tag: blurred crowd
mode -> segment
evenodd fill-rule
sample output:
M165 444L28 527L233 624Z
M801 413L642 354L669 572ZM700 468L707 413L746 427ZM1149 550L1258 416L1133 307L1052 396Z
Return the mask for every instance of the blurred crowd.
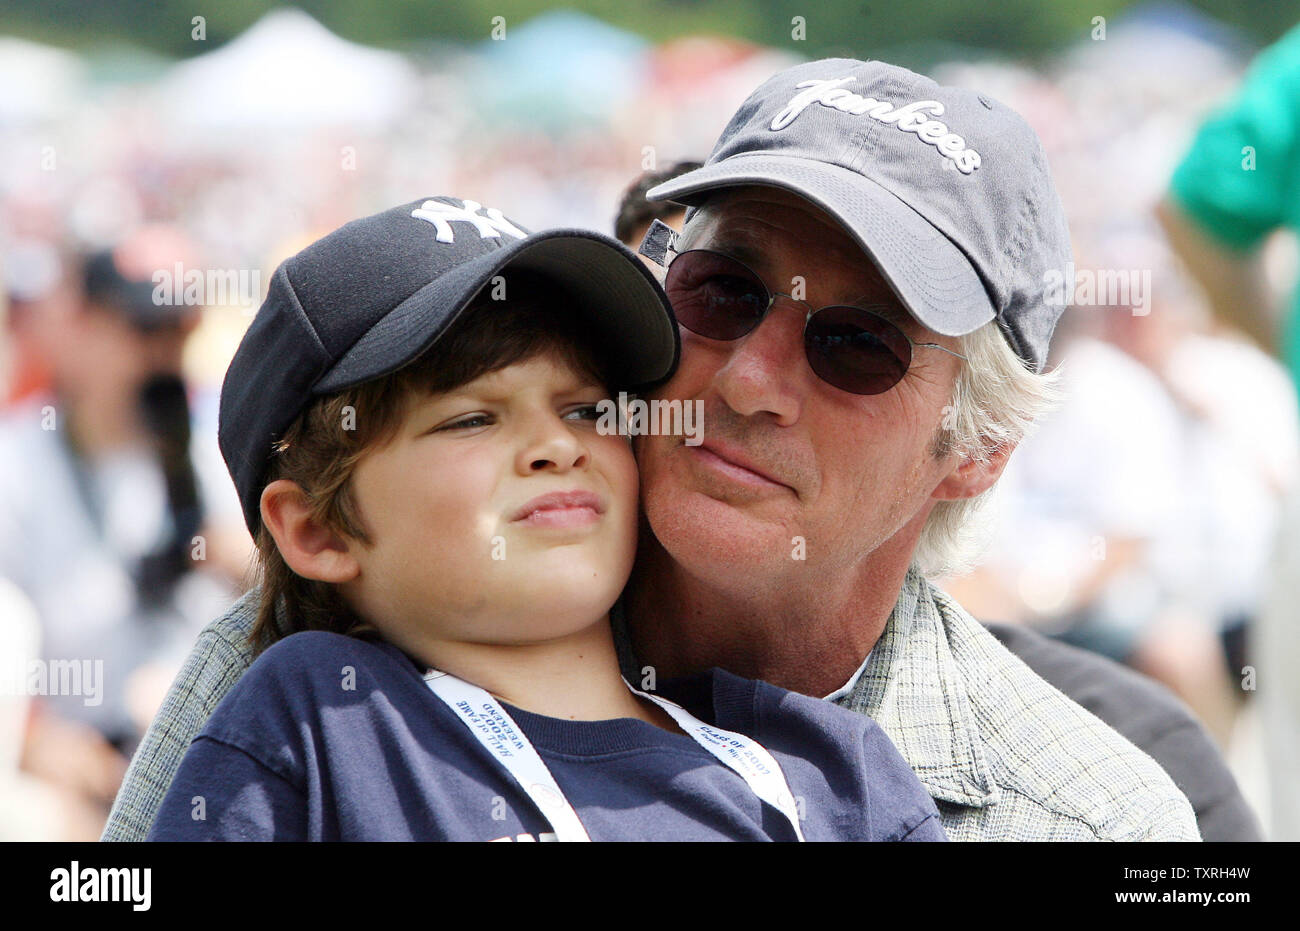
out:
M0 37L0 82L0 247L4 292L0 382L0 648L9 685L0 698L0 839L96 839L133 749L197 634L244 590L251 545L216 445L216 400L224 370L277 262L342 222L424 194L457 193L538 227L573 225L613 232L620 200L645 173L705 156L729 115L760 81L796 60L787 53L711 37L655 45L579 14L555 13L509 27L506 40L402 54L354 46L296 10L272 13L230 44L179 63L100 61ZM1095 292L1066 313L1052 352L1065 373L1066 399L1015 454L994 500L987 559L972 573L940 583L978 618L1030 624L1157 677L1188 703L1217 739L1265 824L1270 795L1261 774L1249 633L1267 586L1281 506L1300 470L1296 388L1280 363L1216 318L1153 213L1200 121L1238 85L1250 54L1206 22L1151 17L1113 23L1104 39L1088 37L1048 63L952 62L930 70L939 82L977 87L1023 113L1044 142L1071 224L1077 273L1123 272L1124 289ZM1276 298L1294 282L1294 248L1282 237L1266 248L1265 292ZM636 243L651 214L630 213L617 233Z

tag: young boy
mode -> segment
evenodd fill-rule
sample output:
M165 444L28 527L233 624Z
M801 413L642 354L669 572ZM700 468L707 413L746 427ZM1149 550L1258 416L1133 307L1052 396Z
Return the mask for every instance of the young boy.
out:
M181 763L149 838L156 840L526 840L743 839L944 840L934 804L882 731L870 719L817 700L716 670L659 687L691 710L631 687L620 675L608 614L632 569L637 527L637 473L628 438L597 428L602 399L658 385L675 370L681 343L667 300L639 259L606 236L573 230L528 234L495 210L440 196L350 223L282 264L226 375L219 436L264 568L261 609L253 635L264 651L217 708Z

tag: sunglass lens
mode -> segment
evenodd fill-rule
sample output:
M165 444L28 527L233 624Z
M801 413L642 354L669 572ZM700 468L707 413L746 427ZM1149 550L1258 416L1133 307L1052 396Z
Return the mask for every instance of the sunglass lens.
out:
M676 256L669 267L665 282L665 289L678 321L692 331L708 338L723 340L737 339L753 329L768 307L768 294L762 282L740 262L706 250L692 250Z
M859 308L847 306L831 306L818 311L808 322L805 332L805 343L810 366L819 377L842 390L861 395L879 394L889 390L900 381L910 365L911 346L904 334L884 318Z

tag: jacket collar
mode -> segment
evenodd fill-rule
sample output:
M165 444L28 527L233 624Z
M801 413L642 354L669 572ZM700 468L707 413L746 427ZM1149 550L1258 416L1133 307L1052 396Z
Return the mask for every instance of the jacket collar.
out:
M968 626L945 616L949 611L961 611L950 598L938 603L931 583L913 567L908 569L896 605L867 665L849 693L836 703L872 717L886 732L933 798L968 807L982 807L997 803L1000 794L984 751L979 725L972 711L964 675L958 663L961 631Z

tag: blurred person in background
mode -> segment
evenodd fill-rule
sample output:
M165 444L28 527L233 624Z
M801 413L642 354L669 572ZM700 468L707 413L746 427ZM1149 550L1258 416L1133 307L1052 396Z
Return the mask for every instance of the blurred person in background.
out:
M641 243L653 222L657 220L680 232L686 211L684 206L668 201L649 201L646 195L650 189L703 166L699 161L680 161L661 171L645 171L625 190L619 204L614 225L614 236L635 251ZM642 260L654 267L643 255Z
M174 268L187 246L174 231L148 227L113 249L85 254L42 295L26 295L28 341L49 367L50 389L4 411L0 435L0 572L27 595L39 619L42 663L72 662L79 673L35 697L22 760L25 771L79 793L106 814L130 755L196 633L213 610L223 610L239 591L227 568L239 559L218 551L232 538L217 525L240 514L218 496L221 461L205 442L192 441L190 400L181 373L181 352L197 321L198 307L155 301L154 270Z
M66 290L62 285L62 269L59 255L53 246L36 238L22 237L11 243L5 251L3 268L7 303L5 318L2 370L7 373L0 383L0 397L6 407L49 390L50 372L42 347L48 340L42 339L41 328L51 315L42 312L42 306L64 298Z
M1127 240L1121 249L1103 254L1105 268L1122 261L1156 271L1154 294L1173 296L1173 301L1143 299L1143 306L1075 306L1066 315L1049 363L1063 373L1064 400L1023 443L1004 472L999 493L999 519L983 564L966 575L946 580L944 586L983 619L992 632L1037 672L1160 761L1193 803L1205 840L1259 840L1259 826L1222 757L1237 710L1226 663L1240 660L1226 650L1255 606L1276 491L1267 482L1264 447L1295 445L1294 414L1274 399L1249 421L1270 423L1265 442L1240 442L1229 436L1251 390L1268 382L1268 359L1250 358L1232 364L1241 390L1222 391L1214 401L1204 399L1206 366L1220 371L1237 347L1195 330L1165 261ZM1118 668L1122 662L1142 677Z
M1197 328L1184 305L1158 298L1143 306L1078 307L1068 318L1061 345L1066 401L1024 445L1004 476L1002 520L985 568L951 585L982 605L986 615L1030 623L1068 642L1126 664L1170 686L1226 748L1237 710L1231 678L1240 675L1242 630L1256 611L1279 492L1277 477L1296 456L1295 410L1266 358ZM1157 295L1179 294L1168 270L1149 254L1135 264L1157 269Z
M104 819L102 811L81 793L63 784L25 772L21 765L31 722L40 709L24 687L31 664L40 662L40 624L34 607L20 589L4 578L0 578L0 658L3 662L3 686L0 690L0 841L96 841ZM76 765L76 761L68 759L68 765Z
M1168 192L1156 211L1172 244L1206 294L1216 318L1246 333L1263 351L1284 360L1295 383L1300 384L1300 291L1294 292L1285 315L1279 320L1260 263L1263 243L1277 230L1300 230L1300 164L1295 155L1300 136L1300 27L1295 27L1253 62L1238 93L1205 121L1173 175ZM1251 639L1269 777L1272 836L1274 840L1300 840L1300 679L1294 672L1300 661L1300 615L1295 602L1300 583L1300 493L1293 474L1272 565L1270 586Z
M1222 328L1195 316L1196 296L1180 286L1162 245L1140 262L1156 269L1158 282L1148 314L1114 313L1104 315L1106 339L1153 375L1172 406L1172 460L1163 486L1173 499L1153 538L1151 569L1168 595L1142 637L1133 664L1169 685L1194 707L1226 747L1240 700L1250 694L1237 687L1248 661L1246 637L1258 614L1284 490L1297 465L1297 402L1283 370L1268 356Z

